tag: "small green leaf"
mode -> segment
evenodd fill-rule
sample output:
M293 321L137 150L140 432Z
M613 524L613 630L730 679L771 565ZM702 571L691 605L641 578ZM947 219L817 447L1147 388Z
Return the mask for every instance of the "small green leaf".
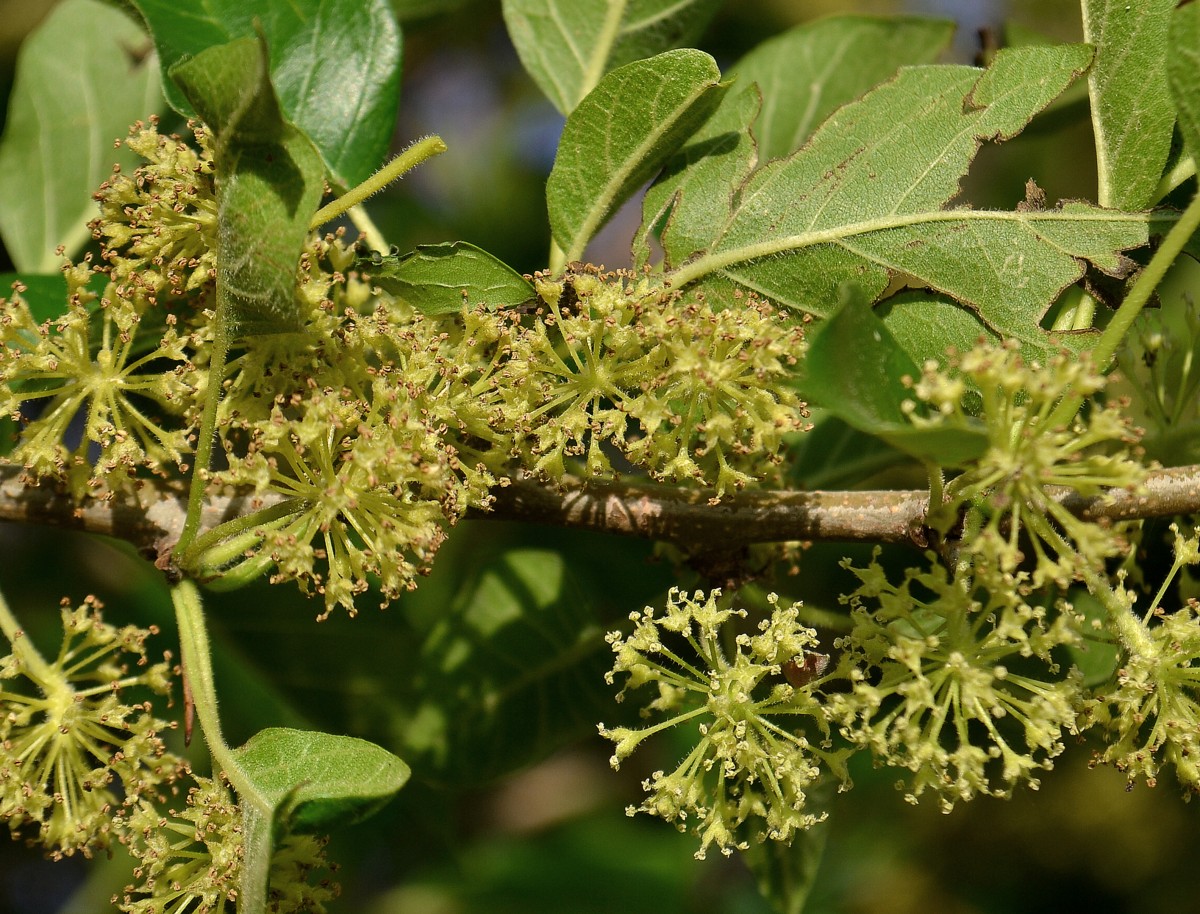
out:
M503 0L503 12L508 31L525 69L560 112L568 115L611 69L636 60L649 57L669 49L689 45L698 37L721 4L721 0Z
M1178 120L1185 146L1195 161L1200 162L1200 4L1193 2L1177 8L1172 16L1170 27L1170 51L1168 57L1168 74L1171 91L1178 110Z
M709 55L693 50L677 50L631 63L608 74L567 119L554 165L547 182L547 201L553 237L571 261L581 258L588 242L618 207L655 173L663 164L712 114L724 93L716 63Z
M19 294L28 306L35 320L41 322L61 317L67 310L67 285L65 277L61 273L38 274L0 273L0 298L12 298L14 284L20 283L25 289ZM93 274L87 285L88 290L98 295L102 294L109 280L105 274ZM99 307L98 299L93 307Z
M284 120L267 71L267 51L261 39L248 38L210 48L172 68L172 75L214 135L219 220L218 309L222 309L242 336L296 330L302 321L294 297L298 258L322 193L324 168L319 154L307 137Z
M417 695L408 719L400 727L404 751L422 777L457 785L491 779L542 757L569 740L591 731L612 705L602 678L612 662L604 631L561 554L540 550L514 550L482 565L462 587L452 606L428 633L417 669Z
M208 0L203 5L172 0L133 0L151 29L165 76L179 60L234 39L255 37L255 21L259 21L271 53L270 64L272 80L285 115L317 145L334 180L344 187L353 187L368 177L387 153L399 100L401 47L399 28L387 0L263 0L250 4L237 0ZM184 92L167 80L167 99L178 112L189 116L197 110Z
M1072 665L1076 667L1083 676L1083 686L1093 688L1108 683L1116 672L1121 659L1121 650L1115 638L1106 634L1107 611L1099 600L1085 590L1077 589L1071 592L1070 604L1074 611L1082 615L1083 621L1077 628L1081 635L1081 643L1068 645L1067 650Z
M326 831L334 826L353 823L371 815L395 795L409 779L410 770L403 760L373 743L350 737L317 732L282 728L268 728L257 733L244 745L234 751L242 770L272 806L277 827L303 832Z
M728 74L737 89L755 82L764 100L763 110L753 128L761 162L783 157L797 150L835 109L854 100L896 73L899 67L929 63L948 45L954 30L954 21L917 17L852 16L831 17L800 25L759 45L733 66Z
M920 370L870 308L865 293L853 286L841 289L841 304L811 335L805 363L805 376L799 385L805 397L857 429L881 437L891 445L917 457L933 461L942 466L956 466L980 456L987 447L987 439L981 427L978 432L956 428L924 429L912 426L902 404L914 397L903 378L916 379Z
M419 246L414 252L398 257L386 257L378 264L366 261L361 264L374 282L387 291L399 296L422 313L432 315L460 312L464 307L482 304L494 309L519 306L535 298L536 292L530 283L514 270L487 252L465 241Z
M113 150L113 140L125 135L131 123L156 113L163 106L154 60L143 58L150 45L141 29L124 14L94 0L67 0L57 6L20 49L4 137L0 144L0 231L16 269L29 273L51 273L63 263L55 248L62 244L68 257L76 255L92 237L86 223L97 214L91 193L111 174L114 161L129 170L139 162L137 156L123 147Z
M1101 205L1126 210L1139 210L1151 205L1170 150L1175 117L1167 85L1168 31L1175 0L1083 0L1084 39L1096 46L1096 57L1087 77L1096 144L1099 187L1097 200Z

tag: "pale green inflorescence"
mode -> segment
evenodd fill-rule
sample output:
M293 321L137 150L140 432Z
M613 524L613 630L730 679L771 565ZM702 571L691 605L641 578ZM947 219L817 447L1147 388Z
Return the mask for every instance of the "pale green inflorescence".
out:
M11 633L11 653L0 661L0 815L15 833L36 829L36 840L56 856L108 847L114 836L113 816L124 806L155 798L186 769L183 761L166 750L160 733L175 726L157 718L147 697L130 698L129 693L168 694L172 667L167 660L148 664L145 641L152 632L131 626L116 627L101 621L99 602L90 597L80 607L62 609L63 641L52 663L42 658L22 631Z
M938 794L945 810L978 794L1007 797L1019 782L1038 787L1037 771L1052 768L1052 759L1062 751L1064 733L1074 732L1082 685L1076 670L1060 670L1054 651L1078 643L1078 621L1068 603L1049 608L1027 602L1028 588L1023 573L1011 574L980 563L952 574L934 562L930 570L908 569L901 584L891 583L877 562L863 568L850 568L862 583L847 599L852 608L852 630L837 643L844 651L837 671L851 682L850 691L829 696L830 714L842 721L841 732L852 744L869 750L879 763L908 769L907 797L914 802L928 789Z
M617 768L648 736L688 723L694 724L699 739L673 772L657 771L643 785L648 795L641 805L628 810L653 814L699 836L701 859L712 844L726 854L748 846L748 839L789 841L796 831L810 828L826 815L808 808L808 795L829 769L845 782L844 751L830 747L828 722L815 690L819 677L797 687L785 680L784 665L804 660L817 645L816 632L799 624L797 607L780 605L773 595L771 619L761 622L757 633L734 634L734 624L747 613L727 607L718 591L689 595L673 590L661 617L650 607L630 617L634 627L627 637L615 632L608 637L617 658L609 682L622 673L628 677L619 696L647 684L658 691L643 713L668 715L665 720L640 729L600 726L601 734L616 743L612 764Z
M534 314L471 307L456 315L428 318L371 283L357 252L337 235L313 236L299 258L293 305L301 319L299 329L235 339L224 371L217 426L223 468L204 471L213 491L250 491L262 510L205 538L185 570L232 585L268 571L324 598L323 616L339 605L353 614L359 595L376 585L385 603L416 584L452 525L471 507L487 508L492 488L527 470L552 481L567 473L612 477L614 454L658 479L712 486L717 496L739 487L776 479L786 435L805 427L806 409L791 387L791 369L803 348L801 325L761 302L744 301L726 310L651 286L647 280L578 266L558 280L538 279L543 301ZM204 129L194 125L195 147L157 131L137 124L126 143L147 161L131 175L115 174L96 194L102 210L92 229L103 247L99 268L66 266L69 300L65 316L38 325L19 292L0 304L0 408L22 427L10 457L36 476L63 482L77 499L134 495L147 477L185 473L209 386L218 224L212 157Z
M228 787L220 779L197 777L183 809L163 814L150 804L141 804L122 819L128 850L136 861L133 880L113 902L123 914L234 914L246 848L242 814ZM327 868L324 855L324 840L308 835L288 834L279 841L271 862L268 904L271 914L325 914L327 903L337 896L337 886L326 880L313 880L313 875Z
M1193 598L1177 611L1169 613L1154 605L1142 620L1133 615L1133 593L1118 587L1113 593L1128 615L1117 628L1125 652L1113 680L1085 704L1085 721L1101 730L1108 745L1096 753L1097 760L1125 772L1131 784L1139 778L1154 786L1163 768L1168 765L1188 794L1200 793L1200 604ZM1176 564L1167 582L1168 586L1183 566L1200 564L1200 530L1185 537L1174 524Z
M1003 573L1013 573L1028 558L1033 559L1032 582L1037 587L1049 581L1064 586L1087 571L1102 570L1104 561L1124 551L1119 531L1077 518L1052 495L1049 488L1062 485L1084 496L1098 496L1114 488L1135 489L1145 476L1145 467L1128 453L1138 436L1116 402L1091 402L1088 410L1063 427L1048 424L1058 403L1066 396L1091 397L1104 389L1107 380L1083 357L1056 356L1045 366L1023 360L1014 341L1000 345L982 345L951 359L949 372L930 362L913 388L917 397L932 407L932 417L920 417L912 404L912 420L921 427L972 426L978 422L964 410L964 396L974 389L983 403L979 412L990 443L982 457L946 486L946 504L930 515L930 524L947 532L967 512L962 552L996 564Z

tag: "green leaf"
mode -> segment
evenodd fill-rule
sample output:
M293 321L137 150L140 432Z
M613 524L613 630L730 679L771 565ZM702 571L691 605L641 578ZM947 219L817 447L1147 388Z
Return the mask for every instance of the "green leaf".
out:
M1115 212L1076 202L1048 211L1029 204L1014 212L942 209L958 193L960 181L983 140L1012 137L1088 64L1090 48L1076 45L1003 50L988 71L952 65L903 68L897 78L831 116L803 149L756 171L735 195L735 202L708 249L666 276L676 286L723 277L793 308L820 316L827 315L840 283L853 280L875 299L896 274L905 274L974 308L992 330L1004 336L1027 335L1063 288L1081 277L1086 262L1114 274L1126 268L1120 252L1148 241L1148 216Z
M13 285L19 283L25 289L19 294L28 306L35 320L41 322L61 317L67 310L67 280L61 273L41 274L0 273L0 298L11 298ZM102 294L109 280L105 274L93 274L87 285L88 290L98 295ZM100 307L98 299L91 307Z
M284 120L269 79L266 49L261 39L248 38L213 47L173 67L172 75L213 134L217 183L219 239L218 262L218 306L243 336L298 329L302 319L294 300L297 261L322 193L324 168L319 154L307 137Z
M398 257L386 257L379 263L364 261L361 266L370 273L372 281L387 291L399 296L416 309L427 315L458 313L466 306L484 304L494 309L519 306L535 298L536 292L530 283L514 270L487 252L465 241L419 246L414 252Z
M1155 193L1170 151L1175 115L1167 85L1167 52L1169 23L1176 0L1083 0L1084 39L1096 46L1096 56L1087 78L1096 146L1099 184L1097 200L1101 205L1126 210L1144 209L1155 201Z
M389 146L399 100L401 47L399 29L387 0L210 0L200 4L163 0L134 0L153 34L165 76L176 62L208 48L255 35L255 20L259 21L271 52L270 65L273 84L286 117L314 141L336 183L349 188L365 180L384 158ZM165 79L167 99L178 112L189 116L197 111L185 93Z
M952 21L918 17L854 16L830 17L798 26L761 44L740 60L728 74L737 88L756 82L763 99L763 109L753 128L760 161L764 162L794 153L836 108L855 100L905 66L929 63L949 44L955 27Z
M953 428L928 430L911 425L903 404L914 397L902 379L917 379L920 370L871 309L864 293L852 285L841 289L841 304L811 335L805 363L805 375L799 385L805 397L857 429L881 437L891 445L924 460L931 460L942 466L956 466L982 455L988 443L982 428L976 431Z
M1081 636L1081 643L1068 645L1067 650L1071 665L1075 666L1083 676L1083 685L1091 689L1110 681L1117 670L1123 653L1113 636L1107 634L1108 613L1099 600L1082 588L1072 589L1070 601L1071 608L1083 617L1077 628Z
M669 161L644 198L643 228L635 245L635 260L639 265L649 259L649 236L659 231L668 269L713 242L734 203L734 195L758 163L790 154L807 140L814 128L838 107L854 100L905 65L928 62L947 44L954 23L922 18L849 16L828 18L800 26L762 44L736 64L730 77L732 87L715 113Z
M51 273L62 264L55 248L62 244L68 257L77 254L92 237L86 223L97 214L91 194L111 173L114 162L130 170L140 159L123 147L113 150L114 139L125 135L131 123L154 114L163 106L154 62L144 56L149 44L142 30L124 14L94 0L67 0L57 6L20 49L4 138L0 142L0 231L16 269L28 273Z
M586 245L619 205L639 189L713 112L725 92L716 63L709 55L693 50L677 50L629 64L609 73L567 119L547 186L547 201L553 238L566 253L568 261L581 258Z
M1170 26L1170 51L1168 57L1168 74L1170 87L1178 113L1179 127L1184 139L1184 145L1195 161L1200 162L1200 5L1194 2L1178 8L1173 14Z
M401 727L404 750L422 778L458 784L488 780L544 756L568 740L593 730L611 704L603 679L612 659L602 628L561 555L547 550L513 550L477 568L475 575L464 584L450 609L428 633L417 672L417 697L408 720Z
M290 831L315 832L358 821L374 813L400 790L410 778L410 768L404 761L382 748L365 740L319 732L269 727L257 733L245 744L234 751L242 770L273 807L276 825Z
M698 37L721 4L721 0L503 0L503 12L508 31L524 67L559 111L568 115L592 90L606 73L618 66L674 48L689 45Z

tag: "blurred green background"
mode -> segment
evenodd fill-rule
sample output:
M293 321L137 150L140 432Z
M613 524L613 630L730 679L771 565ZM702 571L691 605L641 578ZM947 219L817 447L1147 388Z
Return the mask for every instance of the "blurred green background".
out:
M380 816L334 836L330 856L342 865L343 896L334 910L359 914L501 914L545 911L746 914L769 911L738 859L692 860L696 842L656 820L625 817L624 808L640 801L640 779L674 759L671 745L661 745L614 774L593 723L617 707L582 703L576 707L529 708L579 736L524 769L483 785L455 784L453 764L414 761L415 779ZM853 792L829 798L828 848L807 911L855 914L1195 911L1200 887L1189 852L1200 835L1200 809L1183 804L1175 784L1129 789L1114 770L1088 770L1089 747L1073 747L1036 793L1024 790L1010 802L979 800L944 816L933 803L905 805L892 773L858 765ZM314 623L317 607L288 588L255 587L210 601L219 647L218 682L231 739L240 740L265 725L310 726L372 738L398 751L419 731L413 674L422 651L438 650L446 613L470 613L461 601L478 575L494 573L502 591L522 569L569 574L569 605L547 607L550 616L604 630L672 585L671 569L642 544L510 523L468 522L455 531L433 574L414 595L385 611ZM520 69L494 1L395 0L405 28L405 77L394 147L436 131L451 149L372 201L369 209L386 236L404 251L419 243L464 239L495 253L523 272L543 267L548 246L542 190L562 121ZM174 627L165 590L148 564L120 544L49 530L0 524L0 587L36 637L52 644L59 598L98 594L119 621L161 624L165 650ZM1066 0L896 0L730 0L700 44L725 65L782 29L823 15L850 12L946 16L961 22L949 62L970 62L979 47L978 28L1003 36L1008 21L1055 40L1080 39L1079 6ZM963 191L978 206L1013 207L1033 176L1052 199L1095 196L1093 155L1085 108L1077 102L1041 119L1011 144L984 150ZM16 842L0 842L0 914L93 913L127 878L121 859L52 864ZM845 579L836 564L847 548L823 545L803 556L800 574L778 586L813 607L833 609ZM32 0L0 0L0 92L8 96L19 43L53 5ZM589 251L593 262L623 266L636 215L615 218ZM528 736L521 727L490 731L458 733L481 753ZM464 703L485 686L465 668L441 687L461 690ZM608 662L600 650L565 673L600 678ZM567 688L530 701L577 701Z

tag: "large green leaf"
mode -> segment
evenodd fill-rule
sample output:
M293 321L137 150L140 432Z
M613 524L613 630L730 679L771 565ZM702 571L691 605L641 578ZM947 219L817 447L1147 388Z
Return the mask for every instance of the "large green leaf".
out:
M1114 274L1125 268L1120 252L1147 242L1149 217L1072 203L1048 211L1032 203L1012 212L946 209L983 140L1012 137L1087 66L1091 52L1085 45L1012 49L1000 52L989 71L959 66L912 67L828 119L803 149L758 169L739 191L725 221L713 225L711 241L667 276L676 286L723 277L794 308L820 316L827 315L842 282L855 281L874 299L897 273L908 275L974 308L990 328L1004 336L1028 335L1062 289L1082 276L1086 262Z
M1133 5L1128 0L1083 0L1084 38L1096 47L1096 55L1088 76L1099 179L1098 200L1101 205L1130 210L1142 209L1155 202L1154 195L1170 150L1175 115L1167 85L1167 53L1169 22L1177 0L1141 0Z
M519 306L535 298L536 292L530 283L514 270L487 252L465 241L423 246L406 255L382 258L379 262L363 263L373 282L392 294L398 295L413 307L427 315L458 313L466 306L482 304L494 309Z
M260 23L269 48L272 80L286 117L307 134L320 151L335 181L347 188L368 177L387 153L399 100L401 43L399 29L387 0L206 0L203 4L172 0L133 0L151 29L165 73L182 58L235 39L255 36L255 21ZM190 116L195 110L186 95L173 85L167 85L166 95L173 108Z
M156 113L163 105L154 61L143 56L149 44L142 30L124 14L93 0L64 0L20 48L4 138L0 143L0 232L17 270L29 273L50 273L62 263L55 249L62 244L68 257L76 254L91 238L86 223L97 214L91 194L111 173L114 162L131 169L139 159L123 147L114 151L113 139L125 135L130 124Z
M1171 91L1178 110L1178 120L1185 146L1196 162L1200 162L1200 4L1192 3L1181 7L1173 13L1170 29L1170 51L1168 59L1168 72Z
M324 168L319 154L309 139L284 119L269 78L266 49L261 39L249 38L210 48L172 68L172 75L213 134L217 180L219 240L217 303L242 336L298 329L302 317L295 302L296 267L309 224L322 195Z
M684 50L671 51L626 65L608 74L567 119L547 186L547 202L553 237L570 261L582 257L587 243L616 209L650 178L663 164L712 114L725 91L716 62L702 51Z
M721 0L503 0L503 12L508 31L524 67L560 112L568 115L611 69L676 47L687 46L697 38L721 4Z
M403 787L410 775L409 767L400 758L372 743L359 739L319 732L269 727L257 733L234 753L243 771L274 809L276 823L291 831L324 831L336 825L349 824L373 813Z
M805 370L800 385L805 397L857 429L879 437L900 450L944 467L961 465L983 454L988 442L983 429L946 428L924 429L913 425L903 404L915 398L903 379L916 380L920 369L871 309L864 293L855 286L843 286L839 291L842 303L813 332L804 364Z
M635 260L640 264L649 258L649 237L659 231L667 267L677 264L712 240L714 227L725 223L737 192L757 164L792 153L808 139L814 129L836 108L854 100L904 66L928 62L948 43L954 23L922 18L849 16L828 18L800 26L762 44L737 63L730 74L732 86L716 112L669 161L645 197L643 227L635 244Z
M547 550L513 550L477 568L449 609L428 634L417 673L417 700L401 730L404 751L420 777L457 784L490 779L541 757L570 739L592 730L611 705L603 678L611 663L611 653L588 599L582 594L561 555Z
M726 75L734 78L736 87L757 83L763 99L762 110L753 127L759 158L763 162L793 153L835 109L856 99L894 74L902 66L931 63L950 41L955 27L952 21L918 17L836 16L801 25L762 43L740 60Z

